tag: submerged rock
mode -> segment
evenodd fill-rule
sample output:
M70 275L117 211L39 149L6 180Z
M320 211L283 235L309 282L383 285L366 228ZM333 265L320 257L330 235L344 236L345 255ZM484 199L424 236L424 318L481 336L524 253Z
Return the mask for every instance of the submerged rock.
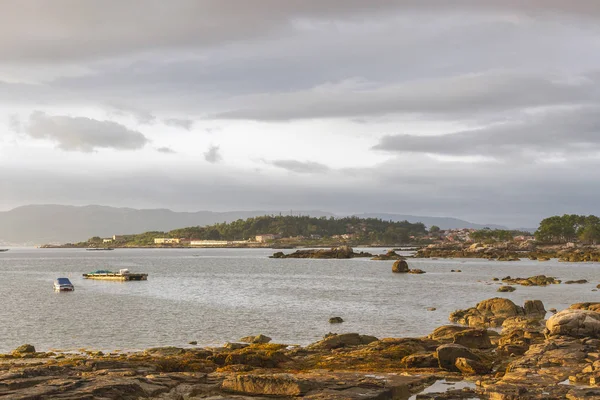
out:
M331 317L333 318L329 318L329 323L333 324L342 323L345 321L340 317Z
M502 286L497 289L498 292L513 292L517 289L512 286Z
M393 250L391 250L384 254L377 255L374 257L370 259L372 260L404 260L404 257L397 253Z

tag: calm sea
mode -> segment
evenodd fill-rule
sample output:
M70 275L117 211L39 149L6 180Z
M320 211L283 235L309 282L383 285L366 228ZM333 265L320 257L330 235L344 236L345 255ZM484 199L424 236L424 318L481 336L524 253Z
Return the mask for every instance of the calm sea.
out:
M355 332L383 337L400 337L426 335L436 327L446 323L449 313L456 309L474 306L478 301L500 295L521 304L527 299L541 299L548 308L562 309L575 302L600 301L600 292L592 292L600 281L598 263L570 264L566 263L526 261L508 263L482 260L408 260L411 267L427 270L425 275L391 274L391 261L371 261L367 259L339 260L269 259L272 249L118 249L106 252L91 252L80 249L13 249L0 255L0 352L7 352L24 343L34 344L38 350L76 350L81 348L105 350L132 350L165 345L186 346L189 341L196 341L201 345L220 345L247 335L262 334L270 336L277 342L304 345L319 339L328 332ZM563 279L588 279L591 283L580 285L555 285L547 287L518 287L514 293L497 293L493 277L537 275L551 275ZM98 269L122 269L150 274L147 282L117 282L84 280L81 274ZM52 288L54 277L69 277L77 289L71 293L55 293ZM328 318L339 315L347 322L330 326ZM384 249L364 249L378 254ZM451 273L450 269L461 269L463 273ZM437 307L436 311L425 311L429 307Z

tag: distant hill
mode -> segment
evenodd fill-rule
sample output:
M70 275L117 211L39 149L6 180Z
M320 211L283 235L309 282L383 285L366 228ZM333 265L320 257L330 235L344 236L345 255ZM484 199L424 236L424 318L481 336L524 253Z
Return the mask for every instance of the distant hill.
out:
M289 215L290 212L268 211L261 210L251 211L213 212L208 211L190 212L176 212L166 209L147 209L143 210L92 205L83 207L58 205L28 205L4 212L0 212L0 243L9 244L23 244L32 245L50 243L78 242L94 236L110 237L114 235L140 233L153 230L168 231L183 227L208 225L266 215ZM479 225L453 218L425 217L391 214L357 214L356 216L366 218L371 217L391 221L423 222L426 226L436 225L443 229L458 228L504 228L496 225ZM316 210L294 211L293 215L308 215L314 217L339 217L335 214Z
M362 214L353 214L356 216L362 218L377 218L390 221L403 221L405 220L412 223L421 222L427 226L428 228L434 225L438 226L441 230L452 229L468 228L471 229L482 229L487 227L491 229L508 229L507 227L493 224L478 224L455 218L449 217L437 217L419 216L395 214L375 213L364 213Z

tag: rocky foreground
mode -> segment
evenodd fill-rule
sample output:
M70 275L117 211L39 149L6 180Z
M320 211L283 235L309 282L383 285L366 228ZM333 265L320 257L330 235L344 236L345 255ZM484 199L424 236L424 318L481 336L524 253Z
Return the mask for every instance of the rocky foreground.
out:
M579 303L544 320L546 312L541 301L527 301L522 307L503 297L484 300L472 308L451 313L450 320L456 324L439 327L427 337L382 339L354 333L328 335L322 340L305 347L269 343L270 339L262 335L242 339L247 343L230 343L218 348L157 348L135 353L118 354L95 352L76 354L38 353L32 345L25 345L0 358L0 399L214 399L285 399L297 397L312 399L407 399L412 395L419 399L600 399L600 303ZM462 389L423 393L424 388L442 379L446 382L466 380Z

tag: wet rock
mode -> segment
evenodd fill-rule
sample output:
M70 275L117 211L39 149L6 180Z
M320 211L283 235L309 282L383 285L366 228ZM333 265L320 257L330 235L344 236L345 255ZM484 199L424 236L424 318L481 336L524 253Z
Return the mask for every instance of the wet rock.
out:
M340 317L331 317L333 318L329 318L329 323L333 324L342 323L345 321Z
M512 286L500 286L497 291L500 292L513 292L517 289Z
M256 344L264 344L268 343L272 340L271 338L261 334L260 334L256 336L250 336L244 337L240 339L240 342Z
M472 359L460 357L455 360L455 366L459 371L465 375L481 375L486 374L490 372L490 368L478 361Z
M568 336L578 338L590 337L591 338L600 338L600 313L593 311L586 310L566 309L550 317L546 323L547 336Z
M398 260L393 264L392 268L392 272L397 273L408 273L409 271L408 263L404 260Z
M196 341L191 341L189 342L188 343L188 344L193 345L197 345L198 342Z
M434 307L429 307L428 306L427 311L435 311L438 309Z
M446 344L439 346L436 350L436 356L440 368L450 371L459 372L459 369L455 366L457 358L466 358L471 360L480 361L479 357L466 347L461 345L455 344Z
M556 308L551 308L549 309L548 310L548 311L554 314L556 314L558 312Z

